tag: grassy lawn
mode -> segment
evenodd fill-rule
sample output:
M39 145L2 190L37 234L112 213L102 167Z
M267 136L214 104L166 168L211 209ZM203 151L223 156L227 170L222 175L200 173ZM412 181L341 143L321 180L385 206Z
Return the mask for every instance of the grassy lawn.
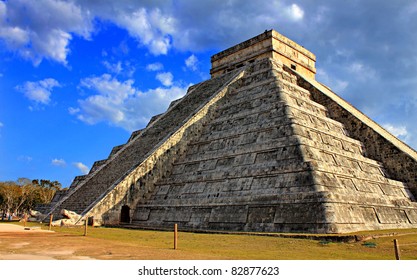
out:
M144 258L155 259L241 259L274 260L278 259L285 260L324 260L328 259L335 260L368 260L372 259L381 260L395 260L393 241L394 237L398 240L401 248L401 259L417 260L417 230L397 230L355 233L362 235L370 235L395 233L400 235L383 237L353 243L331 242L325 242L318 240L248 235L220 234L210 234L179 232L178 250L173 250L173 232L138 230L115 228L88 228L88 237L83 237L83 227L53 227L52 230L67 238L76 238L84 244L77 250L77 254L99 258L140 259ZM96 249L101 251L100 246L107 248L103 252L111 250L113 256L106 256L90 252L94 247L90 248L86 244L97 244ZM27 226L39 226L41 225L29 222ZM49 229L44 224L41 229ZM65 243L65 237L61 240ZM136 251L144 254L135 253Z

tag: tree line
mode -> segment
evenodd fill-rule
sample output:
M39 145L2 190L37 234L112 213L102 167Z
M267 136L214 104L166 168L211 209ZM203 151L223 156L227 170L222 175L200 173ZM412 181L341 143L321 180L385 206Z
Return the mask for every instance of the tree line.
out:
M20 178L16 181L10 181L0 182L0 209L2 212L2 219L12 214L16 216L26 214L38 204L50 203L56 191L61 189L62 185L58 181L42 180L37 179L33 180L25 178Z

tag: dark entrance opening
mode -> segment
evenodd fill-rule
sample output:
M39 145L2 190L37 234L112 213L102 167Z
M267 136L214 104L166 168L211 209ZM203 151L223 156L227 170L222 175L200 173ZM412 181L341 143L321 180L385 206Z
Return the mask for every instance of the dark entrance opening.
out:
M124 205L123 207L122 205L121 211L120 222L123 223L130 223L130 207L126 205Z

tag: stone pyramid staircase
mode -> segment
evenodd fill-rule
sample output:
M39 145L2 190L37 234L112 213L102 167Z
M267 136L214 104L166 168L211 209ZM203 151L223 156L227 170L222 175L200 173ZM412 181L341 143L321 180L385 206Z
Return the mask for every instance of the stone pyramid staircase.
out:
M182 106L175 106L179 103L175 100L168 110L163 114L152 118L147 128L133 133L129 140L126 144L114 147L111 152L108 159L99 161L94 164L88 175L76 177L65 198L58 203L49 211L48 215L53 214L56 219L61 218L60 213L61 209L65 209L73 211L80 214L85 214L94 204L98 200L106 195L120 181L145 159L144 158L164 139L175 132L184 120L188 118L200 105L210 99L210 97L232 77L233 73L201 83L189 88L187 94L182 98L181 102Z
M172 103L165 113L153 117L146 128L132 133L127 143L113 148L107 160L96 161L88 175L76 177L65 197L52 206L49 213L58 218L61 209L71 210L94 220L97 224L114 225L127 224L144 228L170 228L177 223L182 229L203 230L335 233L365 230L417 227L417 153L335 94L330 89L315 81L315 55L272 29L217 54L212 57L211 79L190 88L184 97Z
M132 224L144 227L169 227L176 223L185 228L244 231L307 232L341 232L379 228L416 226L417 216L415 200L408 187L404 183L388 178L382 164L364 156L365 152L361 142L350 137L343 124L330 118L327 108L314 101L310 92L298 85L296 75L275 61L267 59L247 66L244 77L238 82L238 86L213 108L215 116L211 122L205 125L199 138L188 145L185 152L174 163L171 175L157 181L144 200L139 200L132 216Z

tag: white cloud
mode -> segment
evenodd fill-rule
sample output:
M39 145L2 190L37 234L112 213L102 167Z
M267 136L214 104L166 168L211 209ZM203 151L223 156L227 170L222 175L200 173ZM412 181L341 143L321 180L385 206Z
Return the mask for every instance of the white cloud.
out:
M285 8L286 15L292 20L295 21L300 21L303 19L304 15L304 10L300 8L297 4L293 4Z
M330 77L327 72L320 68L317 69L316 77L317 81L318 81L331 88L331 90L337 93L341 93L348 87L349 83L349 82L335 78L336 77L330 78Z
M142 7L140 3L132 4L127 4L122 3L113 8L113 5L109 5L108 10L101 5L101 10L96 10L98 16L110 20L120 27L126 29L132 37L136 38L142 44L147 47L150 52L155 55L166 54L171 47L171 40L169 35L174 31L175 19L168 14L163 14L159 8L148 8Z
M136 71L136 67L129 62L130 61L125 61L124 64L124 69L123 74L128 77L132 77L133 75Z
M402 10L400 15L403 20L405 19L409 19L410 18L416 14L417 14L417 3L413 2L404 6Z
M352 62L354 63L350 64L350 69L349 67L350 72L357 74L361 74L365 69L365 67L362 63L358 62Z
M193 54L185 60L185 63L187 67L188 68L194 71L196 71L197 70L198 58Z
M131 37L137 39L139 45L147 48L149 52L155 55L167 54L173 47L183 50L199 50L221 45L229 46L231 42L235 42L253 35L267 28L278 26L286 22L297 22L302 21L305 15L304 9L294 3L288 5L277 1L261 0L253 2L242 3L238 1L227 1L220 6L219 1L204 1L205 3L193 1L180 1L180 5L170 1L111 1L73 0L69 1L55 0L15 0L6 2L0 1L0 40L4 41L10 50L18 52L22 56L32 60L35 65L39 64L44 58L54 60L67 65L67 58L70 52L70 42L75 35L89 40L92 33L98 30L101 22L110 22L127 31ZM248 18L256 19L248 22Z
M19 155L18 159L17 157L18 161L26 162L28 163L32 161L34 159L30 156L21 155L20 157Z
M147 70L150 71L159 71L163 69L163 67L164 69L163 64L159 63L151 63L153 64L148 64L146 67Z
M162 72L164 73L159 73L156 75L156 79L160 81L164 86L168 87L172 85L173 83L173 77L172 73L168 72Z
M70 42L75 35L89 40L92 33L99 30L100 22L110 22L125 30L152 54L157 55L166 54L174 47L184 50L197 50L225 44L226 47L231 43L258 33L263 30L287 22L295 22L303 20L305 12L298 4L287 5L281 2L273 2L265 0L243 3L236 1L228 1L219 7L219 1L208 1L204 3L192 1L180 1L180 5L170 1L111 1L73 0L69 1L55 0L15 0L6 2L0 1L0 40L4 41L10 50L18 52L22 56L32 60L35 65L39 64L44 58L54 60L67 65L67 58L70 52ZM252 21L247 18L257 19Z
M32 60L35 65L39 64L43 58L47 58L66 64L69 51L68 46L73 34L89 38L92 27L90 13L83 10L72 2L65 1L47 0L30 1L24 0L13 0L15 1L0 2L0 38L5 42L7 47L11 50L17 51L21 56Z
M35 82L29 82L31 81L26 82L22 85L17 86L16 89L24 94L29 100L46 105L49 104L53 88L60 86L59 82L51 78L46 79Z
M135 130L144 126L152 116L165 111L171 101L179 98L184 95L188 86L184 87L173 86L168 88L158 88L149 90L145 92L141 92L133 86L134 80L120 81L107 74L101 76L88 78L81 81L81 87L91 90L94 94L84 99L78 101L80 107L76 108L69 108L70 113L77 116L78 119L89 124L95 124L101 122L106 122L112 125L121 127L129 131Z
M51 163L52 165L57 166L63 167L66 166L66 163L64 159L58 159L56 158L52 160Z
M125 117L124 113L118 108L123 105L123 102L127 99L135 94L135 90L132 86L134 80L129 80L121 82L107 74L97 77L87 78L81 81L81 86L99 93L98 95L93 95L84 100L79 101L82 113L78 114L78 118L86 123L93 124L103 120L108 120L112 123L120 123Z
M409 134L406 127L404 126L396 126L392 124L388 123L383 124L381 125L396 137L407 138L408 134Z
M357 80L364 82L365 81L372 79L376 79L377 77L377 72L369 66L368 66L361 62L355 61L348 65L348 72L352 73L352 74L356 75Z
M74 162L73 165L81 171L83 175L85 175L89 173L89 169L86 165L81 162Z
M109 63L108 61L104 61L103 64L110 72L117 74L121 73L123 70L122 64L121 61L119 61L116 63Z
M127 77L131 77L136 71L136 69L134 65L133 65L128 61L118 61L114 63L112 63L108 61L103 61L102 63L109 72L118 75L122 75Z
M80 109L78 108L69 107L68 110L70 114L74 115L80 112Z

